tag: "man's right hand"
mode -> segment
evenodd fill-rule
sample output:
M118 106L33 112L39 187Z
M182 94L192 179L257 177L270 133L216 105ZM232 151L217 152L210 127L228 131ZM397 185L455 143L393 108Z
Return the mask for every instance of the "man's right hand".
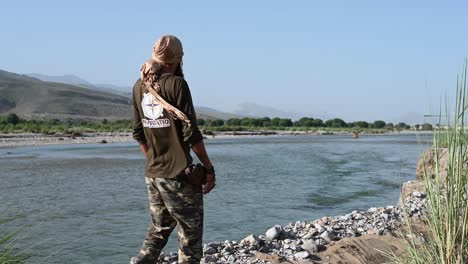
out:
M146 157L148 151L148 147L146 143L142 143L141 145L140 143L140 149L145 156Z

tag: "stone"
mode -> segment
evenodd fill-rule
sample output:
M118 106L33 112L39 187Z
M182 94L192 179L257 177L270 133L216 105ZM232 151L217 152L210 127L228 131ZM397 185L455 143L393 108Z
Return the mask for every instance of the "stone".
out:
M216 253L217 253L217 249L209 246L208 246L203 249L203 253L206 255L210 255Z
M331 232L327 230L328 231L324 231L320 236L322 238L326 241L329 242L335 239L335 237L333 233L334 232Z
M282 228L280 225L276 225L268 230L267 229L266 235L267 239L268 239L272 240L277 238L279 236L283 229Z
M356 220L360 220L364 218L362 214L361 213L357 213L353 215L353 218Z
M325 231L325 228L321 225L317 223L314 225L314 226L317 232L322 233Z
M260 241L260 239L255 235L252 234L244 238L241 242L243 244L255 245L259 243Z
M222 244L218 242L211 242L206 245L213 248L217 248Z
M301 244L301 248L310 253L313 254L318 252L318 247L314 240L304 240L302 246Z
M309 252L305 251L301 251L296 253L295 252L294 257L300 260L302 259L306 259L309 258L310 255Z
M204 262L207 263L215 262L216 260L213 256L209 255L204 257Z

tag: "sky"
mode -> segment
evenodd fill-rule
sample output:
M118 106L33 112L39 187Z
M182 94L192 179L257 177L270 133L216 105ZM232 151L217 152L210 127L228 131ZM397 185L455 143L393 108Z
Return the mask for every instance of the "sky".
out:
M152 47L160 35L173 34L180 38L184 47L184 70L195 104L230 112L238 110L241 103L254 103L301 115L324 118L339 117L349 121L382 119L394 122L438 112L442 99L455 93L456 79L468 54L468 1L374 1L334 1L87 1L16 0L2 2L0 10L0 69L20 73L38 73L50 75L74 74L94 83L106 83L131 87L138 77L141 64L151 56Z

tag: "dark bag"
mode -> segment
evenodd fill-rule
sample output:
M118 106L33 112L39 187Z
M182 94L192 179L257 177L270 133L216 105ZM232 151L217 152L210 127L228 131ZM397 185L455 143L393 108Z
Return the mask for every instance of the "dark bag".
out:
M207 181L206 176L206 171L204 167L201 163L197 163L199 164L193 165L193 164L188 166L184 171L184 172L179 175L178 179L180 180L184 180L193 185L198 187L199 186L205 185Z

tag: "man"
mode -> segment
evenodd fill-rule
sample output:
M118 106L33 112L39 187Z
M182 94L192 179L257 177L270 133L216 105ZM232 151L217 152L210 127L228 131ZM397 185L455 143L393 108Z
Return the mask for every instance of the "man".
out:
M135 264L156 263L159 256L174 228L178 225L179 263L199 263L202 257L203 211L203 194L209 193L215 185L215 175L214 168L206 152L202 136L197 126L196 117L189 88L183 76L182 67L183 48L179 39L170 35L165 35L158 40L153 49L152 60L158 67L153 83L160 88L158 94L168 103L183 112L190 122L185 122L176 118L159 103L148 89L147 84L140 79L135 83L133 90L134 116L134 128L133 137L139 142L141 150L147 158L145 179L148 191L151 216L151 220L145 240L139 254L130 261ZM181 177L186 169L192 163L191 148L202 163L206 171L207 181L203 187L192 185Z

